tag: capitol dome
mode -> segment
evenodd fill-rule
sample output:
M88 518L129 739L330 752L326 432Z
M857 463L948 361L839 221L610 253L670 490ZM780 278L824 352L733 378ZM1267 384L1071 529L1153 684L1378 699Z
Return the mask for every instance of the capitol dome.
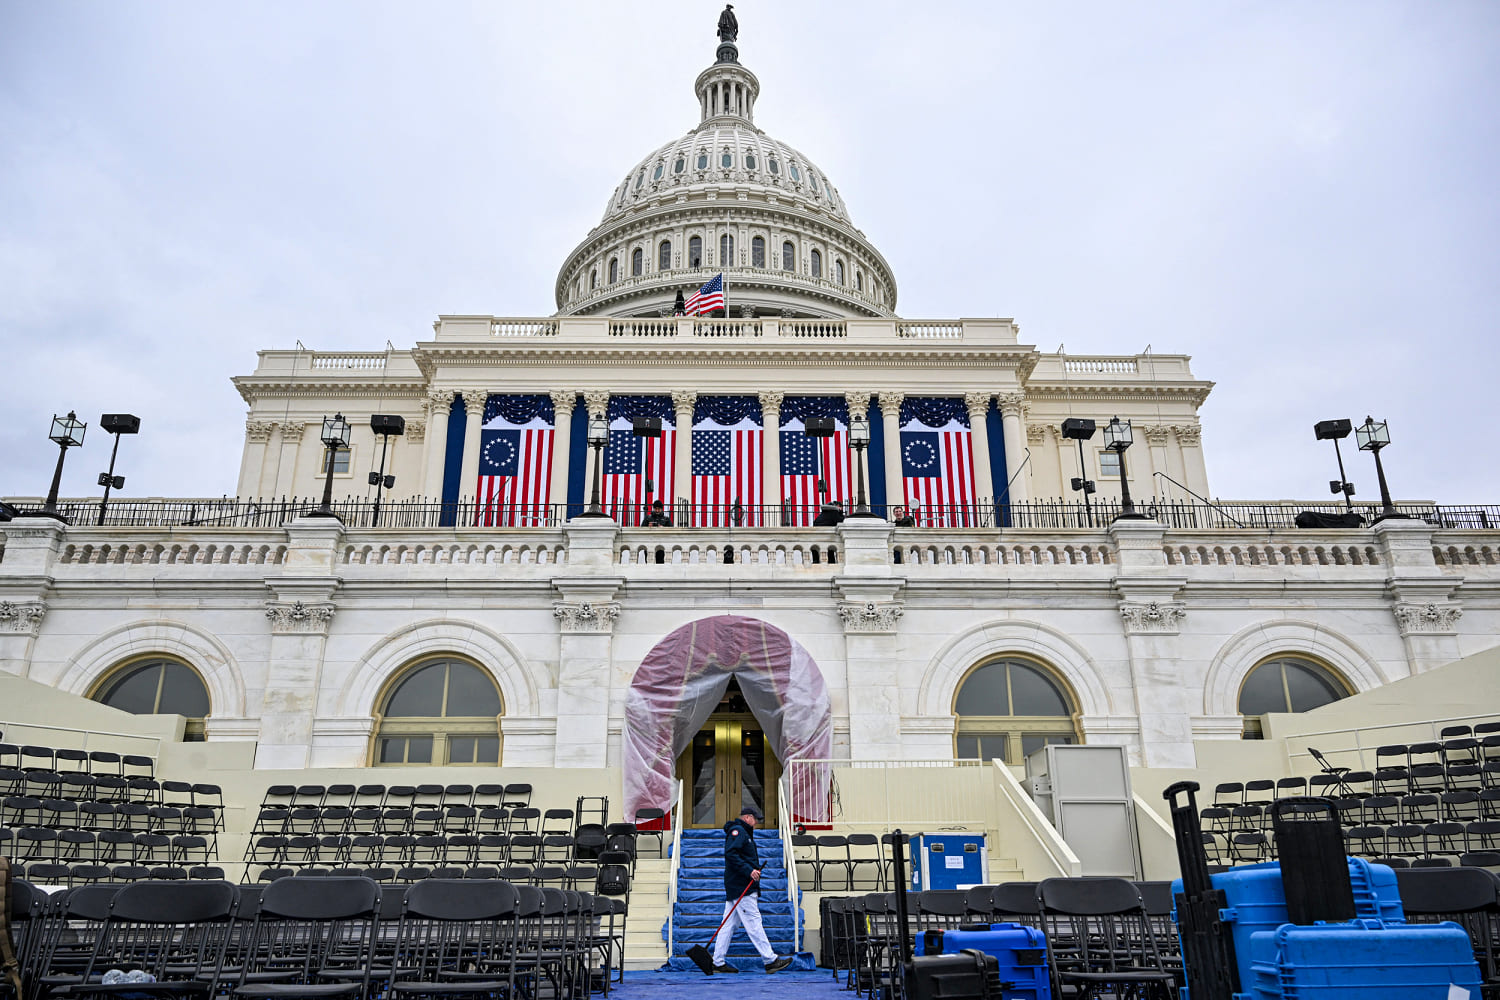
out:
M897 288L888 263L853 224L836 186L821 169L800 152L755 127L753 115L760 88L758 78L739 63L732 37L719 46L718 61L698 76L694 86L701 118L695 129L657 149L631 167L610 196L602 220L568 257L557 278L556 299L560 315L651 316L670 315L677 293L689 296L718 273L724 273L729 316L884 317L893 315Z

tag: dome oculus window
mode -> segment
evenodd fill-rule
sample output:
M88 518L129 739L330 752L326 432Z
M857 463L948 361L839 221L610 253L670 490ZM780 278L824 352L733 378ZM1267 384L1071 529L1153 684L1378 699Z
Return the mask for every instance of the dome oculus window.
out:
M819 187L816 175L809 172L808 178L809 180L809 185L812 191L815 195L819 193Z
M101 681L90 696L92 700L131 714L172 714L184 716L187 720L184 736L185 741L202 741L204 737L204 718L210 714L211 704L207 689L198 673L188 665L172 659L156 657L129 664L112 672Z
M390 766L425 764L499 764L500 754L498 719L503 710L499 692L492 680L478 667L460 660L440 659L423 662L406 671L395 683L377 712L377 727L372 764Z
M768 158L768 169L771 174L776 176L780 176L780 165L778 159L773 156Z
M1008 658L980 665L963 680L955 697L956 733L956 756L966 759L999 760L1018 765L1033 750L1052 744L1078 743L1074 704L1065 689L1041 665L1018 659Z
M708 167L708 153L705 151L700 151L697 160L697 169L702 170L706 170Z
M789 174L790 178L795 182L800 182L801 178L797 165L791 162L788 166Z
M674 163L673 172L677 174L683 173L685 171L686 161L684 157L679 156Z
M1244 738L1257 739L1262 737L1260 716L1269 713L1298 713L1308 711L1347 697L1350 692L1348 686L1332 671L1308 659L1297 657L1278 657L1263 662L1251 670L1241 687L1238 709L1244 720Z
M724 149L721 155L721 167L725 169L729 169L733 167L733 155L731 151L727 149Z
M747 153L745 156L745 166L747 170L754 171L757 169L757 159L753 153Z
M751 246L752 252L752 266L759 268L765 268L766 246L764 238L759 236L753 237Z
M645 172L644 167L639 173L636 179L634 187L638 191L642 186L645 179Z

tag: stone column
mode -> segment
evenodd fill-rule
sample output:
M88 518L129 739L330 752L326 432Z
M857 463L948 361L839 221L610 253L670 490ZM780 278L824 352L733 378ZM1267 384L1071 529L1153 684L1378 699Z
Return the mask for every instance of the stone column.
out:
M1138 501L1162 494L1158 487L1155 472L1159 471L1170 475L1169 460L1170 427L1161 425L1144 425L1141 430L1149 446L1150 468L1137 474L1146 476L1142 484L1141 495L1133 498Z
M763 427L763 493L761 501L767 508L764 524L770 526L780 523L779 515L773 515L770 509L779 507L782 501L780 478L780 451L779 444L780 434L779 413L785 394L776 390L758 393L762 407Z
M258 496L260 480L266 463L268 443L276 426L274 422L247 418L245 444L242 456L242 463L237 488L237 496L242 499L249 499Z
M852 457L854 464L853 470L854 475L851 479L852 494L850 498L851 505L859 495L859 482L855 477L862 478L864 485L864 495L868 507L872 493L869 480L869 457L867 447L862 461L857 454ZM867 417L872 393L864 391L845 392L846 402L851 419L857 413Z
M1422 520L1391 519L1377 522L1373 529L1386 572L1387 588L1392 600L1392 611L1405 649L1410 672L1415 674L1436 668L1459 658L1461 654L1457 634L1457 624L1463 613L1460 602L1454 597L1456 585L1462 584L1462 578L1452 576L1434 561L1432 543L1435 527Z
M608 726L612 686L612 630L621 608L613 599L624 579L608 575L613 565L613 549L619 526L614 521L600 518L585 518L568 522L564 527L568 549L567 569L578 576L554 578L553 584L558 596L553 613L559 623L559 667L554 765L558 767L606 767Z
M0 671L22 677L29 675L34 644L47 610L47 602L54 566L69 529L60 521L39 517L14 519L0 526L0 533L5 539L4 561L0 561Z
M692 473L692 424L697 392L689 390L677 390L672 392L676 424L676 454L674 464L674 487L678 506L691 503L692 491L691 477ZM674 523L691 523L675 518Z
M284 431L284 425L278 422L269 422L269 429L267 433L267 442L263 450L261 463L254 482L246 486L256 498L269 498L275 496L276 467L281 448Z
M998 402L1001 411L1006 463L1006 477L1009 484L1009 502L1014 503L1024 503L1029 500L1028 475L1025 470L1027 441L1024 420L1026 402L1024 393L1004 393L999 395ZM1005 489L1005 484L997 484L997 489L1002 493Z
M466 426L458 494L460 498L467 497L474 498L477 494L477 479L479 466L481 430L488 390L466 390L463 395L466 415Z
M847 519L837 527L843 544L845 572L834 581L845 638L845 665L847 684L850 754L853 759L896 760L903 756L901 713L901 658L897 629L905 607L896 599L905 581L891 576L890 551L892 528L888 522L877 519Z
M990 400L990 393L966 393L963 398L970 420L970 435L975 491L974 501L976 506L992 506L997 496L996 486L993 482L986 418Z
M1140 736L1139 766L1188 768L1196 766L1193 740L1191 692L1201 691L1201 669L1190 673L1179 639L1182 621L1188 614L1185 606L1174 598L1187 581L1167 565L1162 545L1166 527L1154 521L1116 521L1108 529L1116 551L1116 590L1121 599L1118 606L1128 654Z
M568 473L570 462L571 436L571 424L576 393L571 390L553 390L550 395L554 408L554 431L552 451L552 467L549 488L549 503L555 506L567 504Z
M455 390L444 388L433 388L428 397L428 423L424 467L424 486L421 492L429 502L436 503L441 501L451 404L457 394Z
M344 536L343 525L335 519L302 517L288 525L289 546L282 574L265 580L270 595L264 610L272 634L267 649L266 688L261 692L260 727L255 760L256 769L301 769L309 766L327 636L336 609L332 599L340 583L333 573Z
M903 394L882 391L879 395L879 405L883 418L886 488L888 509L905 504L904 493L904 478L902 472L902 456L900 440L900 412Z
M1184 482L1187 487L1206 497L1211 497L1201 445L1201 425L1177 425L1172 428L1182 449L1185 474Z
M297 473L301 443L310 425L306 421L291 420L282 423L279 455L276 461L270 495L275 497L296 496L300 494ZM311 486L312 490L305 496L312 497L314 493L320 496L324 478L315 475ZM320 460L312 466L315 474L321 467L321 454L324 449L319 441L318 446Z

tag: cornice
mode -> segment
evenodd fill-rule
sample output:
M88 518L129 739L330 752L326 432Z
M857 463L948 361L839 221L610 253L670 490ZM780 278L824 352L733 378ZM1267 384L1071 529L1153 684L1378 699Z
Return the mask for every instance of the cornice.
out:
M346 396L352 392L365 392L386 396L421 398L427 393L427 379L409 379L377 381L366 378L335 381L320 372L318 378L305 380L274 379L257 376L237 376L230 378L245 403L252 403L259 398L286 396Z
M1188 401L1200 405L1207 399L1215 383L1209 381L1146 383L1089 383L1049 384L1025 383L1027 398L1033 401L1040 399L1071 400L1109 400L1124 397L1140 397Z

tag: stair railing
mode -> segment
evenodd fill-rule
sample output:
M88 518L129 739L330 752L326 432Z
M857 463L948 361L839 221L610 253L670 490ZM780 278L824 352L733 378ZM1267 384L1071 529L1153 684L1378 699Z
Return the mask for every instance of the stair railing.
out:
M672 958L675 952L675 907L677 900L683 829L682 812L685 801L685 788L683 779L677 781L676 798L669 813L672 830L672 840L669 885L669 904L667 918L667 932L668 960Z
M778 810L778 826L782 844L784 867L787 873L788 896L794 922L793 952L800 952L802 948L802 935L800 897L800 888L798 884L794 850L792 844L792 807L791 788L784 773L779 780L779 793L781 806Z

